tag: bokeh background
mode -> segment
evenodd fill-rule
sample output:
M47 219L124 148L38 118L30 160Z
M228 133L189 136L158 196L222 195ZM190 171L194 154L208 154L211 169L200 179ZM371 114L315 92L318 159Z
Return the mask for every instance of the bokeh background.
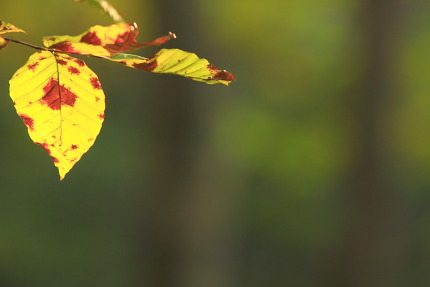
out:
M119 287L237 287L316 286L363 287L428 286L430 279L430 19L430 2L423 0L265 0L180 0L110 0L126 20L140 24L140 41L147 41L173 30L179 37L165 46L191 51L236 74L237 80L231 86L209 85L174 76L151 74L91 58L82 57L99 76L107 97L107 111L102 131L93 147L61 183L50 157L29 139L25 126L16 114L8 93L8 80L34 50L12 43L0 53L0 160L0 286L11 287ZM80 33L95 24L109 25L112 21L92 6L70 0L0 1L0 18L26 30L28 34L13 34L14 38L37 44L43 36ZM151 47L139 51L139 55L150 56L159 49Z

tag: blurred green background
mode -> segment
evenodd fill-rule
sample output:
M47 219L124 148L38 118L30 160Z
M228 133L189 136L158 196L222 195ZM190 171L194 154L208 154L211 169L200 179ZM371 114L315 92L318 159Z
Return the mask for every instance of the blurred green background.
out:
M61 183L50 157L29 139L25 126L16 114L8 93L8 80L33 52L30 48L11 43L0 54L0 138L0 287L139 286L164 287L216 287L337 286L341 287L428 286L430 261L430 35L430 2L421 0L304 0L298 1L210 0L110 0L128 22L138 22L142 43L173 30L179 37L164 46L195 52L220 68L236 73L236 81L231 86L208 85L169 75L155 75L90 58L82 57L99 76L107 97L106 117L102 131L93 147ZM43 36L68 34L75 35L96 24L108 25L112 21L92 6L70 0L0 1L1 19L26 30L28 34L13 34L14 38L37 44ZM151 56L158 48L150 47L137 52L144 56Z

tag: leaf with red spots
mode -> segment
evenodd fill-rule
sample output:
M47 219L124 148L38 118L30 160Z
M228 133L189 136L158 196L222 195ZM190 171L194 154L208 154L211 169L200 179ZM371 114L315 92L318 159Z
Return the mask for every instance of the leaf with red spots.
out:
M174 33L169 33L169 35L160 37L149 42L143 43L137 43L136 38L138 34L138 29L136 24L123 23L119 23L108 26L103 26L97 25L92 27L80 35L74 36L68 36L70 35L44 37L43 42L46 47L53 49L59 52L71 53L84 55L101 56L111 56L126 51L132 50L151 45L154 46L163 44L171 39L176 37Z
M83 61L66 55L55 54L48 51L41 51L30 56L28 62L16 72L10 81L10 95L15 105L17 112L27 127L30 137L36 144L41 146L52 158L59 171L61 180L74 165L93 144L100 131L104 117L104 111L105 105L104 94L97 76L89 69Z
M10 33L11 32L20 32L25 33L25 31L11 24L0 20L0 34Z
M199 58L196 54L187 52L177 49L163 49L150 58L146 58L139 56L122 53L122 52L139 48L150 45L155 46L163 44L177 36L172 33L166 35L145 43L137 43L136 38L138 34L138 30L136 24L120 23L108 26L94 26L78 36L58 36L46 37L43 39L44 45L51 49L61 52L96 56L103 58L137 69L158 73L167 73L179 75L195 80L211 84L221 83L227 85L235 79L234 75L224 70L219 70L205 59Z
M199 81L211 84L221 83L227 85L233 81L235 76L225 70L219 70L205 59L199 58L196 54L187 52L177 49L163 49L150 58L146 58L135 55L121 53L111 57L104 57L104 58L129 67L156 73L165 73L178 75L186 77L196 81Z

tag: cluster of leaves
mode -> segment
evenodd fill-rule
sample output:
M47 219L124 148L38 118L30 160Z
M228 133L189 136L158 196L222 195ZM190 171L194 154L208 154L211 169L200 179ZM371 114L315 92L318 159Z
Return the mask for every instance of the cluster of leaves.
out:
M118 22L109 26L93 26L78 36L51 36L43 38L44 48L12 39L0 36L0 48L4 48L11 41L35 48L39 51L31 55L26 64L17 71L10 80L10 94L17 112L27 127L31 139L38 145L42 146L52 158L62 180L74 165L93 144L101 129L104 118L105 96L97 75L81 60L72 56L73 54L97 57L129 67L150 72L175 74L210 84L221 83L227 85L234 79L233 75L224 70L220 70L195 54L176 49L162 49L150 58L124 53L147 46L154 46L163 44L177 36L172 33L144 43L137 42L138 29L136 24L123 22L122 18L110 4L103 0L92 0L88 2L98 5ZM11 24L0 20L0 34L15 32L25 32Z

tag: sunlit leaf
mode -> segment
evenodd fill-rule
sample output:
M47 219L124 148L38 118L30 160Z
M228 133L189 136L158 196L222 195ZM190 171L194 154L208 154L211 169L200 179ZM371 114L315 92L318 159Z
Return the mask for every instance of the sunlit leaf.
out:
M235 76L225 70L219 70L205 59L199 58L196 54L187 52L177 49L163 49L150 58L145 58L140 56L122 53L116 55L112 57L104 58L129 67L156 73L165 73L183 76L194 80L212 84L221 83L227 85L234 80Z
M74 0L77 2L87 2L91 4L100 9L107 14L116 22L120 22L124 21L120 14L118 12L113 6L112 4L105 0Z
M2 21L0 21L0 34L3 34L13 32L20 32L25 33L25 31L9 23Z
M30 56L28 62L16 72L10 81L10 94L18 114L23 120L33 141L44 148L46 152L50 155L59 171L62 180L72 167L93 144L101 128L104 117L105 102L104 94L97 76L81 60L65 55L54 54L47 51L41 51Z
M103 26L97 25L92 27L80 35L74 36L65 35L61 36L51 36L42 38L45 46L60 52L72 53L85 55L102 56L111 56L126 51L137 49L146 46L151 45L153 46L163 44L169 40L176 37L173 33L156 39L152 41L144 43L137 43L136 38L138 34L138 29L136 24L123 23L119 23L108 26Z

